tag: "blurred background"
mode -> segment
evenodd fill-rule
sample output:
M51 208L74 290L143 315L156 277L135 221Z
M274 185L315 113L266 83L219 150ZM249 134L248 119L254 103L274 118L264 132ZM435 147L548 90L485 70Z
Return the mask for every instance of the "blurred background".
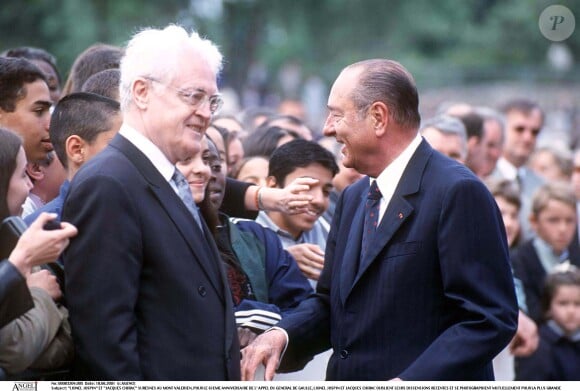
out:
M297 99L304 103L309 123L320 130L323 121L328 88L344 65L366 58L379 57L395 59L407 67L415 76L421 97L422 117L431 116L442 103L459 101L494 107L513 97L524 96L537 100L548 113L546 127L567 137L580 127L580 32L578 28L569 38L561 42L552 42L541 34L538 23L540 14L546 7L556 4L568 7L576 17L580 19L580 0L545 1L541 0L178 0L149 1L138 0L0 0L0 51L19 45L42 47L55 55L62 78L66 80L69 68L78 54L96 42L124 45L133 33L146 26L163 27L169 23L176 23L197 30L218 44L225 56L225 66L220 85L227 98L226 110L233 112L256 106L275 106L283 99Z

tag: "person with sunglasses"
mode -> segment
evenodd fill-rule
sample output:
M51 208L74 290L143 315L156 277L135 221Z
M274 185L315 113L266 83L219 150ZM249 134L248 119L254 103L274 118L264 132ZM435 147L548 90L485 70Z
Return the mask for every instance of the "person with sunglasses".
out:
M536 146L537 139L544 123L544 113L538 104L528 99L515 99L505 103L500 110L505 116L506 122L505 131L505 140L502 155L498 161L495 170L491 176L497 179L507 179L515 182L519 189L522 202L522 207L520 211L520 220L522 224L522 235L524 240L533 237L533 230L528 220L531 210L531 202L534 192L545 182L530 169L526 165Z

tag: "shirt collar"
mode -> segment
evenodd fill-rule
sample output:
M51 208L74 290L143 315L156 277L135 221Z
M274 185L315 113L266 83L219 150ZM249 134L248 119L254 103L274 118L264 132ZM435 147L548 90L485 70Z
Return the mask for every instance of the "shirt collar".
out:
M547 325L558 337L562 338L566 338L574 342L580 342L580 329L568 336L566 334L564 330L552 319L551 319L547 321Z
M533 245L537 253L541 263L546 273L550 273L556 266L568 261L569 257L569 252L567 248L559 256L554 252L553 247L539 237L535 237L533 240Z
M516 180L516 179L518 175L518 168L516 167L506 159L502 157L498 160L497 164L497 168L500 173L501 173L503 177L509 180Z
M175 171L175 167L167 158L159 148L159 147L141 133L124 122L119 131L119 133L129 141L147 157L158 171L159 171L166 181L170 181Z
M265 227L270 229L278 234L294 241L297 243L302 243L303 232L296 240L289 232L282 229L270 218L266 212L260 211L256 220L258 222Z
M421 134L417 134L415 138L411 142L396 159L387 166L379 175L376 179L379 189L384 199L388 202L392 197L405 169L422 140ZM375 178L371 178L371 184L373 179Z

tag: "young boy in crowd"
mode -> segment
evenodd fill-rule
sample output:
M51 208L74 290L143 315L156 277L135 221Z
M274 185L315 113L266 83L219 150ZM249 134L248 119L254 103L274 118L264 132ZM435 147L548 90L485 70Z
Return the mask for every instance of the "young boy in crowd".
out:
M487 179L486 185L493 196L499 208L506 230L506 238L510 251L514 250L517 246L520 238L521 225L519 221L519 212L521 208L521 201L517 187L512 181L507 180Z
M70 182L82 165L103 149L119 130L122 121L119 102L96 94L82 92L70 94L61 99L54 109L50 126L50 133L55 152L67 172L67 180L62 184L59 195L52 201L40 208L36 212L26 216L25 220L29 225L43 212L57 213L60 219L62 207L68 191Z
M314 142L301 139L296 139L276 148L270 158L267 182L267 186L282 188L287 184L300 177L310 177L318 180L317 184L311 186L308 194L313 196L308 212L291 215L273 211L267 212L261 211L256 221L266 227L276 232L281 241L283 246L295 259L302 273L308 278L313 287L316 283L324 264L324 253L329 230L329 225L322 216L329 206L330 195L333 189L333 179L339 170L334 157L327 149ZM290 381L299 380L324 380L325 371L331 350L319 354L302 370L294 373L277 375L276 380Z
M540 345L534 354L526 358L520 358L516 360L516 380L537 381L580 381L580 270L570 265L567 271L552 273L547 277L542 298L542 309L546 322L540 326Z
M576 228L577 221L576 210L576 201L573 189L569 184L561 183L552 183L542 185L535 194L532 203L532 213L530 217L530 222L536 236L523 244L513 253L512 260L515 276L521 280L524 286L527 306L530 315L538 324L542 318L540 302L543 292L543 286L546 275L553 271L555 267L563 263L569 263L580 266L580 256L575 249L570 247Z
M301 177L310 177L320 181L315 185L311 186L308 193L314 197L310 204L308 212L292 215L274 211L260 212L256 221L277 233L285 249L293 255L297 262L301 271L307 278L317 281L324 262L324 254L329 228L328 223L321 217L329 206L329 197L333 187L332 180L339 170L334 157L328 150L316 143L302 139L298 139L278 147L271 156L268 171L267 186L281 188L295 179Z

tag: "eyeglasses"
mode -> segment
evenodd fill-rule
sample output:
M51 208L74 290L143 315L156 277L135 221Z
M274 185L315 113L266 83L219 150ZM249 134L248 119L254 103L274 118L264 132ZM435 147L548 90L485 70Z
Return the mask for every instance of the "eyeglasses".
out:
M188 104L196 108L200 108L207 102L209 102L209 108L212 115L215 115L220 109L223 105L223 99L220 94L209 95L202 90L198 89L191 91L186 91L182 89L166 84L157 79L150 77L143 77L146 79L163 85L176 91L179 96Z

